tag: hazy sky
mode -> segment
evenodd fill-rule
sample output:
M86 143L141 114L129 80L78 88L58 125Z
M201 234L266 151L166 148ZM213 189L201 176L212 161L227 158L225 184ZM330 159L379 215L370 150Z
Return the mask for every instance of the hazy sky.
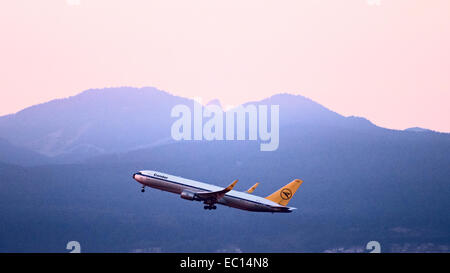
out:
M202 97L204 101L218 97L224 105L265 98L276 93L285 92L304 95L341 114L363 116L383 127L403 129L414 125L450 133L450 0L296 0L292 1L234 0L177 1L63 0L27 1L15 0L0 2L0 70L1 76L0 115L15 112L25 107L53 99L74 95L86 89L121 86L153 86L177 95L189 97Z

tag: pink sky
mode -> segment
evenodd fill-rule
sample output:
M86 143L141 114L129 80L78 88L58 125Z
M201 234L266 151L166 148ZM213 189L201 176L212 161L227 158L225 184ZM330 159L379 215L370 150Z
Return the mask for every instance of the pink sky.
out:
M368 0L312 0L274 1L254 0L155 1L79 0L81 5L69 5L70 0L23 1L15 0L0 2L0 71L1 75L0 115L12 113L31 105L58 98L74 95L86 89L122 86L153 86L177 95L188 97L202 97L204 101L219 97L223 105L234 105L250 100L262 99L276 93L285 92L304 95L341 114L364 116L380 126L399 129L415 126L450 132L450 0L380 0L382 5L369 5Z

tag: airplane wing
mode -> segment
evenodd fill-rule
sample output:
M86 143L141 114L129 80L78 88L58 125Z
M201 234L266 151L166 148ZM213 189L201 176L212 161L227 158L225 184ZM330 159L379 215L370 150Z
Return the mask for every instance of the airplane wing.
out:
M222 190L213 192L196 192L195 194L199 199L204 200L211 200L215 201L220 199L228 192L232 190L238 181L239 180L236 180L233 182L227 187Z

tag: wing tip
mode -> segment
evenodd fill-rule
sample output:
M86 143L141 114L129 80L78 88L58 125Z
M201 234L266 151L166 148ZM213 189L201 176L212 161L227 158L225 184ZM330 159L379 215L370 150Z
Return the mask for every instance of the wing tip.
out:
M231 183L226 189L227 191L231 191L234 187L238 181L237 179Z

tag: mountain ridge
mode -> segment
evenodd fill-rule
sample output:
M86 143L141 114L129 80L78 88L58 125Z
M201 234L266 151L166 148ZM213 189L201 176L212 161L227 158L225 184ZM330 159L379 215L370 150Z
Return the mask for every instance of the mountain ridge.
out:
M58 99L26 108L14 114L0 117L0 137L5 138L13 144L50 157L60 158L64 161L78 160L102 154L124 152L142 147L155 145L170 137L170 126L174 120L170 115L171 108L178 104L192 105L193 100L173 95L152 87L137 88L127 87L117 88L89 89L77 95L62 99ZM274 95L260 101L245 103L262 104L281 104L280 125L295 123L320 123L347 126L352 124L348 119L303 96L284 93ZM134 130L140 130L140 135L130 132Z

